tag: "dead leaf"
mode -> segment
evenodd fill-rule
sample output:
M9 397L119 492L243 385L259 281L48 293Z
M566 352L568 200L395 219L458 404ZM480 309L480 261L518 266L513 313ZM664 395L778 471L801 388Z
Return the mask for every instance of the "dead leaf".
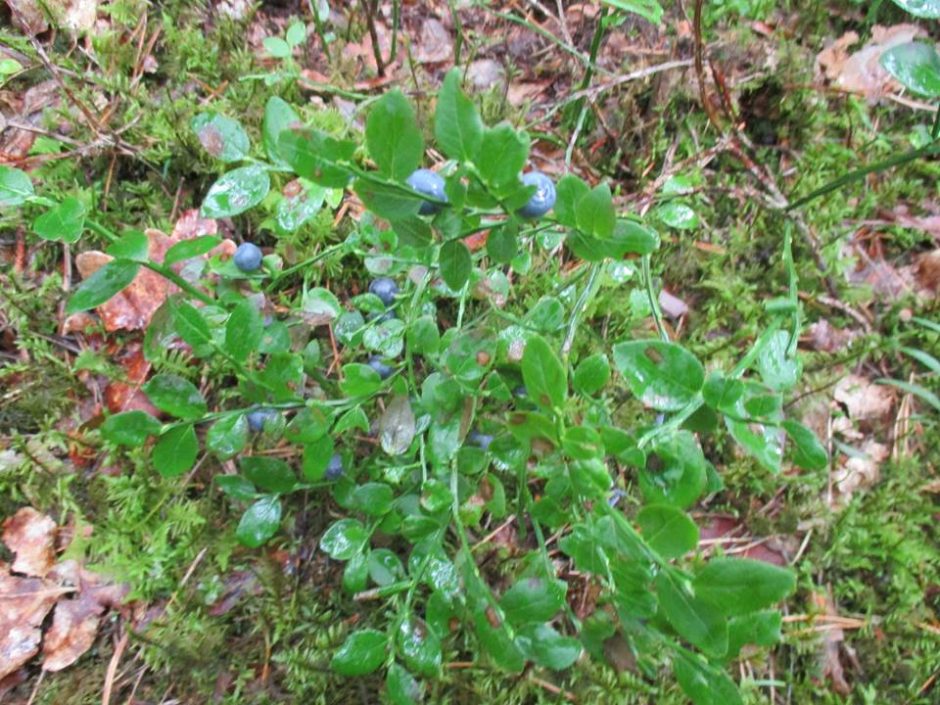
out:
M504 82L504 71L502 66L496 61L492 59L481 59L473 62L467 67L467 78L472 86L478 91L482 91Z
M45 577L53 566L55 559L55 540L56 524L54 520L30 507L23 507L4 521L2 538L4 543L16 557L11 567L11 571L33 577Z
M49 26L44 14L39 3L34 0L6 0L6 4L10 7L13 23L18 29L28 35L34 35L42 33L48 30Z
M917 282L920 288L935 295L940 291L940 247L930 252L920 255L916 260L913 271Z
M844 640L844 630L834 624L830 628L823 630L823 638L819 655L820 670L824 678L828 678L831 682L834 690L841 695L847 695L851 693L852 689L845 678L843 666L840 657L840 645ZM813 593L812 598L816 607L821 610L828 616L835 617L839 616L830 594Z
M849 418L855 421L870 419L881 419L890 413L894 402L894 392L887 386L875 384L861 376L850 374L841 379L837 384L832 397L846 408Z
M670 318L677 319L688 314L689 308L687 304L681 299L672 294L663 288L659 295L659 303L663 312Z
M855 332L834 327L826 318L815 322L808 327L807 332L809 343L815 350L832 353L841 350L857 336Z
M441 63L451 60L453 56L453 41L450 34L440 21L434 18L428 18L423 23L414 56L418 62L432 64Z
M889 27L874 25L871 39L861 50L849 55L846 49L857 41L858 37L851 32L845 35L832 46L826 49L817 56L817 63L826 77L845 90L863 95L872 104L888 93L898 91L898 84L880 64L881 55L888 49L911 41L915 38L926 34L922 28L912 24L900 24Z
M0 632L0 678L4 678L24 665L38 653L41 639L41 624L62 592L50 581L37 578L24 578L8 575L6 565L0 564Z
M833 474L833 486L845 503L850 498L854 492L874 485L880 477L880 466L890 455L888 447L871 439L866 439L859 450L859 454L847 458Z
M130 342L119 348L113 359L125 370L125 379L110 381L104 391L104 400L106 405L111 413L119 413L123 411L139 410L159 418L161 413L140 389L150 372L151 366L144 355L141 343L137 342Z

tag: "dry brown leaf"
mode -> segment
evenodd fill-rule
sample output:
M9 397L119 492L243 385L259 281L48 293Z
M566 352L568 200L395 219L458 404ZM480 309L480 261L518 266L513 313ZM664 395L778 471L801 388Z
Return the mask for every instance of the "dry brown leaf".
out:
M920 255L916 260L913 270L915 278L919 287L926 293L936 295L940 289L940 247L930 252Z
M30 507L23 507L12 516L6 519L3 524L3 542L16 557L10 570L32 577L45 577L53 566L55 559L55 544L56 524L54 520Z
M849 374L841 379L836 386L833 393L833 398L845 407L850 418L854 421L883 418L890 413L894 402L894 393L889 387L875 384L859 375Z
M868 438L859 450L864 455L848 457L833 474L833 483L834 487L844 502L848 500L854 492L871 486L877 482L880 476L880 466L888 457L890 453L888 447Z
M842 695L847 695L851 693L852 689L845 678L843 666L840 657L840 645L844 638L844 632L840 627L833 625L832 627L823 631L823 638L819 655L819 664L823 677L830 680L835 691ZM813 601L817 608L822 610L827 616L838 617L838 613L833 603L831 596L827 594L813 593Z
M9 575L6 566L0 564L0 634L0 678L4 678L25 664L38 653L41 639L41 624L62 592L52 581L36 578L22 578Z
M809 343L815 350L832 353L842 349L858 335L852 331L834 327L828 320L822 319L815 322L808 327L807 332Z
M26 34L31 35L35 35L47 31L49 26L44 13L39 3L35 0L5 0L11 11L13 23L17 28Z
M888 49L911 41L915 38L925 34L924 29L912 24L901 24L888 27L874 25L871 40L860 50L852 54L847 54L846 49L857 41L858 37L850 32L817 56L817 62L826 77L845 90L865 96L869 102L875 102L886 94L897 90L898 85L880 64L881 55Z
M125 371L125 379L120 381L110 381L104 391L104 400L106 405L111 413L119 413L123 411L139 410L159 418L161 414L140 389L147 377L151 368L143 353L142 345L138 342L132 342L123 346L114 357L114 361L121 365Z

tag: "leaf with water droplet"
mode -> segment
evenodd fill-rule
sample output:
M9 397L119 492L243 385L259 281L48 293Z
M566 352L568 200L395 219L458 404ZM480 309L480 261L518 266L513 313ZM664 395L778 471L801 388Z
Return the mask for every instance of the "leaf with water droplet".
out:
M394 398L384 412L379 425L381 446L386 453L393 456L402 454L407 450L414 438L416 432L415 417L408 397L402 395Z

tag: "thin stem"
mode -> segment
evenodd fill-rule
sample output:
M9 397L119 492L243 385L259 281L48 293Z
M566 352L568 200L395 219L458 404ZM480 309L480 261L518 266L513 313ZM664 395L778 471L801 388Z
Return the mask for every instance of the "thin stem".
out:
M573 345L580 319L589 304L595 295L599 285L600 279L600 273L602 269L602 263L595 263L590 266L590 271L588 280L579 298L574 307L565 338L562 347L562 357L567 358Z
M276 285L283 278L308 267L346 248L346 241L333 245L325 249L321 252L313 256L278 273L267 286L266 290L270 292Z
M657 330L661 338L665 342L670 342L670 337L663 324L662 315L658 299L654 291L650 267L651 257L649 254L642 257L642 274L652 313Z

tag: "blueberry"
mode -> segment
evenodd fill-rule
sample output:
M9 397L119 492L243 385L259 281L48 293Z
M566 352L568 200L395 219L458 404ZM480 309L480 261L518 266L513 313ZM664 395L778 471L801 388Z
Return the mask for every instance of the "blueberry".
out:
M415 171L407 178L406 183L417 192L446 203L448 199L445 191L445 182L443 178L433 171L421 168ZM432 215L440 211L443 206L439 203L425 201L420 205L419 214L424 215Z
M344 471L343 463L341 455L337 453L332 455L328 463L325 473L325 478L328 480L335 480L342 476Z
M254 432L263 432L266 420L274 417L277 413L276 411L269 409L258 409L247 414L247 422L250 430Z
M393 369L382 361L380 357L376 356L371 356L367 362L368 366L377 372L383 381L392 375Z
M381 277L372 281L369 286L369 292L377 296L387 306L392 305L395 301L395 296L399 293L399 289L394 280L386 277Z
M527 388L523 385L519 385L512 390L513 395L519 398L524 398L528 397Z
M262 251L255 244L246 242L239 245L233 257L234 264L241 272L253 272L259 269L262 263L263 255Z
M538 218L544 215L553 208L556 200L556 193L555 186L551 179L541 172L533 171L522 175L522 183L527 186L535 186L536 190L528 202L521 208L516 211L521 218L531 219Z
M495 438L491 435L481 433L473 429L468 435L468 439L471 444L475 445L483 450L487 450Z

